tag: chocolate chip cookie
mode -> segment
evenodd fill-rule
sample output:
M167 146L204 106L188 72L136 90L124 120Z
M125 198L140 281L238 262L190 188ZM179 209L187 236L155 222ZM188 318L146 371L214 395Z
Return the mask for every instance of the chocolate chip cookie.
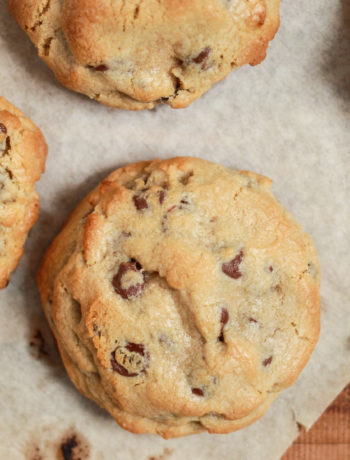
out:
M64 85L104 104L124 109L140 110L153 107L157 104L166 103L175 108L185 107L205 92L215 83L224 78L234 69L248 63L255 65L264 59L269 41L274 37L279 25L279 0L149 0L145 1L103 0L32 0L28 3L21 0L8 0L10 11L37 47L40 55L54 72L59 81Z
M11 273L16 267L23 252L23 247L29 230L37 219L39 206L39 199L34 187L35 183L39 178L44 169L47 150L46 142L40 130L19 110L0 96L0 290L8 284Z
M293 383L305 365L318 339L320 314L319 282L320 274L316 251L310 237L276 199L270 190L271 180L251 172L231 170L220 165L195 158L174 158L169 160L136 163L117 170L111 174L82 201L47 252L37 276L42 303L69 375L79 390L111 413L121 426L136 433L156 433L166 438L202 432L225 433L239 429L259 418L280 391Z

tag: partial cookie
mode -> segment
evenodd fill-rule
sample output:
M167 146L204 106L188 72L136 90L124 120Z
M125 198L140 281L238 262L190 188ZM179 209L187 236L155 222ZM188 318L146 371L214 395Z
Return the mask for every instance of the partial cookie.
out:
M47 150L46 142L40 130L19 110L0 96L0 290L8 284L10 275L16 267L23 252L23 247L29 230L37 219L39 207L39 199L34 187L35 183L39 178L44 169Z
M320 273L316 252L310 237L276 199L270 190L270 179L248 172L231 170L217 164L194 158L175 158L170 160L136 163L115 171L83 200L47 252L37 277L42 303L69 375L80 391L109 411L122 427L137 433L156 433L167 438L202 432L225 433L239 429L260 417L280 391L293 383L305 365L318 339L320 315L319 279Z
M160 103L166 103L175 108L185 107L209 89L215 83L224 78L234 69L248 63L254 65L264 60L269 41L273 39L279 25L279 0L193 0L189 1L167 0L128 1L120 0L81 0L77 1L67 0L8 0L9 10L37 47L40 55L54 72L59 81L69 88L109 106L134 110L149 109Z

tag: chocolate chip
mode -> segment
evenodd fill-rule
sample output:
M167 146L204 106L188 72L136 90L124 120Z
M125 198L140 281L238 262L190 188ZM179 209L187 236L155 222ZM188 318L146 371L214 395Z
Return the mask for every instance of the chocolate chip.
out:
M204 394L204 393L202 389L198 388L191 388L192 393L198 396L202 396L203 398Z
M109 69L107 65L103 64L99 64L101 65L95 66L89 65L88 68L89 68L96 71L104 72L108 70Z
M235 256L236 257L229 262L227 262L222 264L222 271L228 276L234 279L237 279L241 277L242 273L240 272L239 267L242 261L243 257L243 250L241 249L239 253Z
M123 376L128 377L135 377L145 372L149 364L150 355L143 344L138 344L130 342L127 342L125 346L117 346L115 350L111 352L111 365L113 370Z
M271 266L269 266L269 271L272 272L273 272L273 267Z
M177 205L173 205L172 207L167 210L167 214L168 213L172 211L178 207Z
M121 264L119 268L118 273L113 277L112 284L116 292L124 299L128 299L139 296L142 292L144 288L145 284L145 273L142 269L141 265L136 261L126 262ZM131 279L127 280L125 276L129 274L130 278L133 273L137 274Z
M249 322L258 323L258 321L251 317L249 317Z
M159 203L162 205L164 201L165 197L165 194L164 190L161 190L159 193Z
M269 357L263 361L262 365L263 363L263 366L267 367L266 366L270 365L273 359L273 357L271 356Z
M223 330L229 319L229 315L227 310L226 308L222 308L221 313L220 323L221 325L220 333L219 338L218 336L219 341L224 342L224 339Z
M208 57L211 51L210 47L207 47L203 49L196 57L192 59L193 62L197 64L203 63Z
M144 197L140 196L134 196L133 199L136 209L140 211L148 208L148 204L146 199Z
M0 123L0 132L5 133L3 134L7 134L7 130L6 126L2 123Z

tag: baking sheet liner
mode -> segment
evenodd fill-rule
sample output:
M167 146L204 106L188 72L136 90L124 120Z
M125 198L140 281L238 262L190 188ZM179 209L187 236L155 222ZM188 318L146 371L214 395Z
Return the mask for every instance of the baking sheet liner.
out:
M41 198L41 211L39 220L31 232L25 248L25 254L8 287L0 293L0 459L48 460L63 458L71 452L74 458L104 460L183 460L192 459L277 460L298 434L298 424L310 427L336 395L350 380L350 304L349 299L350 253L350 112L350 2L335 0L284 1L281 8L281 28L269 49L267 60L255 68L247 66L235 72L187 109L177 111L164 106L151 111L136 113L110 109L67 90L57 83L51 72L37 56L35 48L8 13L6 3L2 0L0 7L0 93L20 108L42 128L49 146L47 169L37 188ZM198 156L240 169L249 169L273 178L275 194L294 214L312 236L318 249L322 270L322 329L319 344L297 383L278 398L262 419L244 430L228 435L199 435L167 441L152 435L134 435L121 429L108 415L78 393L68 379L56 351L42 312L34 279L43 252L75 206L87 192L112 170L129 162L157 157L164 158L177 155Z

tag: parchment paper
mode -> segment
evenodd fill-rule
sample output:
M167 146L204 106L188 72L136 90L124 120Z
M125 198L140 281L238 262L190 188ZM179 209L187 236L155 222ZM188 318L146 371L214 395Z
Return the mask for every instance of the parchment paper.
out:
M266 61L258 67L245 67L235 72L187 109L176 111L164 106L142 114L109 109L61 87L38 57L33 46L8 13L5 0L0 0L0 93L19 107L41 127L49 144L47 171L37 187L41 197L41 213L26 245L25 254L7 289L0 293L0 459L48 460L62 458L61 442L70 441L64 447L74 453L73 459L122 460L232 459L237 460L277 460L298 434L298 423L309 428L350 378L350 312L348 287L350 276L350 186L350 31L349 26L350 4L347 0L283 0L281 12L282 19L280 31L270 47ZM122 430L108 415L82 396L73 388L61 364L42 313L34 279L43 252L75 206L94 185L116 167L137 160L175 155L193 155L217 161L231 167L256 171L273 178L275 194L294 214L312 236L317 246L323 271L322 294L322 329L320 341L309 363L296 384L281 395L262 419L247 429L228 435L200 435L169 441L150 435L133 435Z

